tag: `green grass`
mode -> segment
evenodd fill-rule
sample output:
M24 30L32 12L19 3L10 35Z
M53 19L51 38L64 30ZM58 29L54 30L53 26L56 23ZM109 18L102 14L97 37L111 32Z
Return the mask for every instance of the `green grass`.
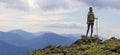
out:
M25 54L28 55L33 55L31 54L36 55L120 55L120 40L113 37L109 39L104 41L105 42L100 41L98 37L91 38L87 37L84 37L83 35L82 39L78 40L70 46L48 46L45 48L41 50L36 50L30 53ZM89 41L92 40L92 43Z

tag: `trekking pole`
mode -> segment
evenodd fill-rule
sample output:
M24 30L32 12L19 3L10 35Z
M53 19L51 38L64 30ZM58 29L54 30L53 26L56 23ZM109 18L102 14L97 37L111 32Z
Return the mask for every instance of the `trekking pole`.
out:
M96 33L98 37L98 18L96 18Z

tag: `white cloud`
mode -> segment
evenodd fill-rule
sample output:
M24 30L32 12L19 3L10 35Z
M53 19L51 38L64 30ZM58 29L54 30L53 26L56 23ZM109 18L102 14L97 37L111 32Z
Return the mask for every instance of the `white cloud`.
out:
M72 10L80 8L80 6L84 6L85 4L81 2L79 2L76 0L11 0L13 1L9 0L0 0L0 4L1 3L5 5L2 5L8 8L10 8L17 9L27 11L32 11L36 10L40 12L47 13L51 13L49 14L54 13L61 13L68 12Z
M46 26L49 28L55 28L68 29L83 29L87 26L85 24L74 22L53 22L48 25Z

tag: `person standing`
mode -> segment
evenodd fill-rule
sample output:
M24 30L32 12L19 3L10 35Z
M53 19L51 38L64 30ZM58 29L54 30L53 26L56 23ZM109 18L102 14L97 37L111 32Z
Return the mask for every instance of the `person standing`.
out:
M91 26L91 33L90 37L92 37L93 31L93 29L95 17L93 10L93 8L91 7L89 7L89 10L87 18L87 27L86 38L88 36L89 30Z

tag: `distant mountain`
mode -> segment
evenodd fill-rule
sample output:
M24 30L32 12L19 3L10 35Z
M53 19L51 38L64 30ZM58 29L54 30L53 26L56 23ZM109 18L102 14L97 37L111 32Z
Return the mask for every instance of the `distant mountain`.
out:
M70 38L74 40L77 40L81 38L81 34L59 34L59 35ZM46 33L54 33L52 32L37 32L32 34L35 34L33 35L39 36Z
M20 36L20 35L12 33L6 32L0 32L0 40L1 40L5 42L19 46L21 46L21 43L22 45L25 41L26 42L28 41Z
M27 51L31 51L32 49L22 47L18 47L4 42L2 41L0 41L0 55L25 55Z
M45 31L41 31L43 32L38 32L32 33L37 36L38 36L42 35L46 33L52 33L54 32Z
M81 34L59 34L65 37L66 37L70 38L76 41L77 40L81 38Z
M37 38L30 41L30 42L27 46L29 47L38 49L39 48L44 48L45 46L52 45L58 46L61 45L61 46L68 45L72 44L75 40L74 40L70 38L59 35L55 33L51 33L53 32L49 33L45 33L41 35Z
M67 46L65 45L69 46L70 45L77 40L81 38L81 35L79 34L58 34L51 32L44 32L30 33L23 30L11 30L13 31L5 32L0 31L0 55L17 55L15 54L20 55L18 54L23 55L25 54L27 49L29 48L36 49L41 49L49 45L60 46ZM103 36L102 38L101 36L100 39L104 40Z
M57 45L55 46L62 45L69 45L73 43L71 42L73 42L79 39L79 37L78 39L79 35L74 36L76 35L64 34L65 35L59 34L58 34L51 32L42 32L36 33L39 35L35 35L31 33L21 30L11 30L13 31L5 32L0 32L0 40L1 40L8 43L13 44L17 46L24 46L22 47L26 46L24 47L37 48L42 48L48 45Z
M29 32L23 31L25 30L17 29L19 30L13 30L8 32L11 33L17 34L23 37L24 38L30 40L28 39L33 39L37 37L38 36L36 36L33 34Z

